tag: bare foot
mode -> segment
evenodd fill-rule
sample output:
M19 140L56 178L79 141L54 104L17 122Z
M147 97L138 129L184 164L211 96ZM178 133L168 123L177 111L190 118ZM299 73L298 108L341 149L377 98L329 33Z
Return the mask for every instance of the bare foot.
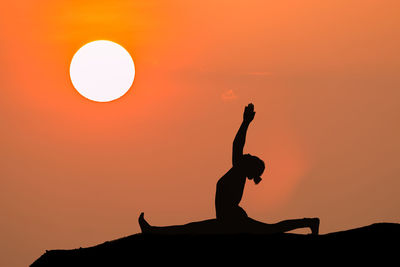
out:
M320 219L318 218L311 218L309 219L310 221L310 228L313 236L314 235L318 235L319 231Z
M151 231L151 227L152 227L144 218L144 213L142 212L139 217L138 220L142 233L149 233Z

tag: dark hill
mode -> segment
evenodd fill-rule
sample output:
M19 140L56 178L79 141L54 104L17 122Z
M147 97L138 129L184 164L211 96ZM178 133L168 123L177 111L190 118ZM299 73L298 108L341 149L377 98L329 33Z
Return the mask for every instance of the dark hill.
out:
M111 241L91 247L68 250L53 250L47 251L31 265L31 267L64 266L128 266L156 264L193 265L201 264L226 266L228 264L237 266L239 263L254 264L265 266L272 262L287 262L306 263L324 266L332 262L341 263L369 263L378 261L382 263L398 262L400 250L399 242L400 238L400 224L388 223L379 223L364 227L316 236L293 234L265 235L194 235L164 236L137 234Z

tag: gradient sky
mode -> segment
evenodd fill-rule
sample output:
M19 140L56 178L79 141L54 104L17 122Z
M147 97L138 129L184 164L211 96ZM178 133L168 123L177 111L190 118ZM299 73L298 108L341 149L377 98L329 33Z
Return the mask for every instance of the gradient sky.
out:
M253 101L257 113L248 133L245 151L260 156L267 163L267 170L258 186L251 182L246 185L242 205L251 217L270 223L289 218L321 217L321 233L356 227L380 221L400 222L400 74L400 22L398 1L338 0L316 1L177 1L122 1L27 0L3 2L0 14L0 114L1 124L0 213L0 266L27 266L48 249L85 247L138 232L137 216L143 210L150 223L157 225L178 224L214 217L215 182L231 167L231 143L241 121L244 105ZM74 53L85 43L104 38L119 43L129 51L135 63L136 77L131 90L120 99L109 103L95 103L84 98L73 88L69 78L69 65Z

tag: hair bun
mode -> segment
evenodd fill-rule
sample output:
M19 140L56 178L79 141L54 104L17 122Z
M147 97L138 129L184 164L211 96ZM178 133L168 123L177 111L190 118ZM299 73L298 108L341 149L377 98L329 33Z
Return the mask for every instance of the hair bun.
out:
M255 177L254 179L254 183L257 184L262 180L260 177Z

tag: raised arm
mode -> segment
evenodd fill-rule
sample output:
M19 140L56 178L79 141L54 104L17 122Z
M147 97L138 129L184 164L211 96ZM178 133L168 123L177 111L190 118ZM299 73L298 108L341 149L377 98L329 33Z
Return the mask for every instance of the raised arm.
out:
M255 114L254 109L254 105L250 103L247 107L246 105L243 116L243 121L236 135L233 143L232 164L235 165L239 162L243 155L243 150L245 143L247 130L249 125L254 118Z

